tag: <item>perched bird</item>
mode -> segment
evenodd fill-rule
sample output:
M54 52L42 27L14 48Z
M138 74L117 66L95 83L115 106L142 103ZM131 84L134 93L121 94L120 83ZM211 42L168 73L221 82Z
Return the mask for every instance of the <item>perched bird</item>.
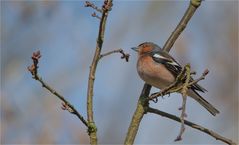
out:
M151 42L145 42L136 47L131 48L137 52L138 52L137 70L139 75L146 83L151 85L157 88L162 89L168 86L175 81L176 77L178 76L182 69L182 68L178 62L171 56L165 51L164 51L157 45ZM215 116L215 115L220 112L212 105L201 96L199 95L197 91L203 92L208 91L205 89L197 84L195 84L188 90L187 95L193 98L194 99L210 112L211 114ZM191 81L193 80L191 77Z

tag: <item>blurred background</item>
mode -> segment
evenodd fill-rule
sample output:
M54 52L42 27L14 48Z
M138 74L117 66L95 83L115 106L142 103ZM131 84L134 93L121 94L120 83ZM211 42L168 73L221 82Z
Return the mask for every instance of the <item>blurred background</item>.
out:
M99 24L99 20L91 16L93 9L84 7L84 1L12 1L2 0L1 5L1 129L1 144L85 144L89 143L86 127L73 115L61 109L61 101L42 87L37 81L33 80L26 67L32 64L31 56L33 51L40 50L42 55L39 65L39 73L45 81L63 95L86 117L86 96L89 67L94 53ZM137 56L130 48L146 41L152 41L162 47L180 20L188 6L188 1L123 1L114 1L113 8L108 18L102 53L118 48L122 48L131 55L128 63L120 59L120 55L116 54L103 58L98 65L94 93L94 107L95 119L98 130L99 144L122 144L144 83L136 73L136 62ZM200 76L204 69L208 68L210 72L206 79L199 83L209 91L202 95L219 110L220 114L215 117L210 114L194 100L188 98L187 107L187 119L213 130L222 135L238 142L238 1L208 1L203 2L170 52L182 65L190 63L193 70L197 72L196 78ZM208 135L187 127L181 142L173 142L179 132L180 124L174 121L152 114L146 114L142 121L135 142L137 144L222 144ZM151 102L151 106L176 115L180 115L181 96L177 94L171 94L171 96L160 99L157 104ZM102 2L96 1L96 5L101 6ZM159 90L152 89L151 93Z

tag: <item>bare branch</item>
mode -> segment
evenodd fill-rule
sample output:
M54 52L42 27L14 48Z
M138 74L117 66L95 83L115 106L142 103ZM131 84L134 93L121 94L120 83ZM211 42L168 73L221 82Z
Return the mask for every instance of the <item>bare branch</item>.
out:
M115 49L117 50L113 50L111 51L100 55L100 59L106 56L110 55L114 53L118 53L122 54L121 59L125 59L127 63L129 61L129 57L130 55L124 52L123 49Z
M94 14L93 12L91 16L96 18L100 20L101 20L101 17L99 16L94 12Z
M39 60L41 57L40 51L36 51L38 52L34 52L32 56L33 63L32 65L28 67L28 69L31 73L34 79L38 81L43 85L41 86L45 88L57 97L62 101L64 102L64 104L62 108L63 110L67 110L71 113L76 115L82 122L86 127L88 127L88 123L87 122L81 114L75 109L73 105L72 105L61 95L56 91L50 87L47 83L46 84L38 74L38 64Z
M169 52L175 42L179 36L183 31L186 27L189 21L195 12L196 10L200 5L202 0L191 0L186 12L185 13L183 17L177 26L168 39L163 47L163 50Z
M186 79L184 84L182 85L183 87L181 91L183 100L181 110L182 110L180 118L181 122L181 126L179 134L175 140L175 141L179 141L182 140L182 136L185 130L184 122L184 118L186 115L185 110L186 112L186 103L188 88L188 84L190 80L191 76L190 75L191 71L190 73L190 65L188 64L184 67L186 71Z
M100 22L99 30L96 47L94 56L91 64L90 69L88 80L87 99L87 119L89 124L88 131L90 138L90 144L93 145L97 144L97 128L94 121L93 114L93 94L94 86L95 74L98 62L99 62L101 51L104 39L104 35L105 31L106 21L108 16L108 12L110 11L113 4L112 5L112 0L105 0L103 5L102 8L102 14Z
M128 130L124 143L124 145L132 145L134 141L138 131L140 123L145 113L147 113L147 112L149 105L149 101L148 103L147 98L150 92L151 86L152 85L144 84L144 86L138 101L136 110L135 111L133 116L129 127Z
M224 137L220 135L215 132L204 127L189 121L185 120L184 121L184 122L186 125L203 132L213 137L217 140L219 140L230 145L236 145L236 143L235 143L231 140ZM181 122L181 119L178 117L174 115L161 111L160 110L149 107L148 110L149 113L152 113L157 114L163 117L165 117L178 122Z
M207 69L205 70L204 71L202 75L200 75L202 76L197 79L189 83L188 86L189 87L197 83L202 80L204 80L206 76L209 72L209 70Z
M103 13L103 10L94 5L92 2L88 1L85 2L85 7L90 7L101 13Z

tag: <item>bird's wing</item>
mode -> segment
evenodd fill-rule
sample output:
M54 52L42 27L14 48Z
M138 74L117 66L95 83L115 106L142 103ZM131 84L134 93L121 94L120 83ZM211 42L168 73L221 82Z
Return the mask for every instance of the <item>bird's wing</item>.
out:
M182 68L180 64L171 56L166 52L162 51L160 53L154 52L153 52L150 54L153 59L156 63L160 63L165 65L170 72L175 76L175 78L179 75L182 70ZM197 84L194 84L191 88L191 89L196 90L203 92L207 91L206 89ZM191 76L190 81L190 82L194 80L193 79Z
M178 63L169 55L166 54L168 53L161 52L159 53L155 52L151 54L151 56L156 63L164 64L167 69L176 77L178 76L182 69L182 68L179 63Z

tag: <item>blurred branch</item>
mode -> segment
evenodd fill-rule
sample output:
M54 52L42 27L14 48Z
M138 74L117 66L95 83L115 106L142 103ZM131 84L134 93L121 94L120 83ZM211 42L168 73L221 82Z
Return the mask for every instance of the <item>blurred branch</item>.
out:
M47 83L46 84L38 74L38 64L39 60L41 57L40 51L36 51L38 52L34 52L32 56L33 63L32 65L28 67L28 69L31 73L34 79L38 81L43 85L41 86L45 88L49 91L56 96L62 101L65 102L61 105L63 105L62 109L64 110L68 110L71 113L77 116L82 122L86 127L88 127L88 123L87 122L81 114L75 109L73 105L72 105L61 95L56 91L50 87Z
M202 0L191 0L186 12L185 13L183 17L177 26L168 39L165 44L163 48L163 50L167 51L168 53L179 36L186 27L189 21L195 12L196 10L200 5Z
M89 125L88 130L88 131L90 138L90 142L92 145L97 144L97 128L94 121L93 114L93 94L95 75L97 65L100 59L100 55L104 39L104 35L105 31L106 22L108 15L108 14L111 9L112 5L112 0L105 0L103 5L102 8L102 14L99 27L99 31L97 41L95 52L90 69L88 80L87 99L87 117ZM90 6L92 7L92 3Z
M221 136L215 132L213 132L213 131L203 127L203 126L198 125L192 122L185 120L184 119L184 123L189 126L193 128L203 132L213 137L217 140L219 140L230 145L235 145L237 144L233 142L233 141L222 136ZM169 118L169 119L174 120L178 122L181 122L181 119L178 117L174 115L161 111L160 110L149 107L147 111L150 113L158 114L158 115Z
M100 55L100 59L106 56L110 55L114 53L118 53L122 54L121 59L125 59L127 63L129 61L129 57L130 55L126 53L121 49L115 49L117 50L113 50L111 51Z

